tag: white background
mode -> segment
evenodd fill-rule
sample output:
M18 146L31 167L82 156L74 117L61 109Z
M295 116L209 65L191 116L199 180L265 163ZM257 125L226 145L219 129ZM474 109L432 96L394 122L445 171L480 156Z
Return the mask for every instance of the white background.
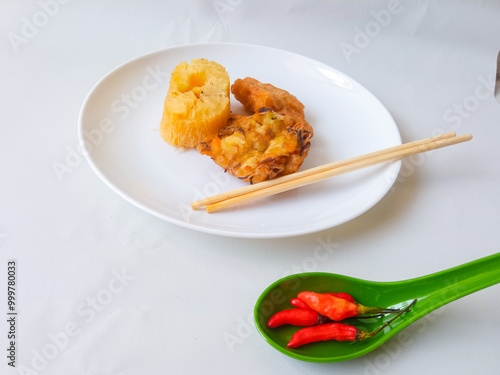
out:
M306 271L323 271L380 281L392 281L421 276L498 252L500 200L499 129L500 105L491 94L500 44L500 5L495 1L416 1L386 2L217 0L213 1L13 1L0 0L0 249L2 256L0 267L0 311L6 311L7 258L18 260L17 308L18 312L16 370L9 368L5 354L0 361L0 374L190 374L197 373L326 374L337 373L360 374L498 374L500 359L498 352L500 289L497 285L458 300L407 328L404 344L398 335L378 350L356 360L329 364L302 363L277 352L261 338L251 322L255 301L269 284L286 274ZM406 161L392 191L367 213L334 229L287 239L234 239L196 232L161 221L129 204L101 182L85 161L72 153L78 149L77 122L82 101L96 82L115 67L139 55L176 45L207 42L235 42L271 46L304 55L333 66L360 82L381 100L396 120L404 142L428 137L438 130L474 134L473 142L433 153L431 157ZM7 313L0 323L0 347L7 348ZM376 20L382 9L397 9L386 22ZM330 244L329 257L317 257L319 243ZM54 165L68 164L71 172L57 175ZM366 40L358 36L364 31L372 34Z

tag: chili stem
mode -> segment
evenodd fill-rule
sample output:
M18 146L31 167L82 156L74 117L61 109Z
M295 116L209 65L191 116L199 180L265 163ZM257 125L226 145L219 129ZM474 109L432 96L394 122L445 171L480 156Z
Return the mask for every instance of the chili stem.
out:
M370 315L356 316L348 318L345 319L353 319L351 320L358 319L364 319L375 318L385 315L382 313L378 313L380 314ZM397 310L398 313L401 310Z
M414 299L406 308L402 310L398 310L399 312L398 314L385 323L379 328L376 331L372 332L364 332L360 331L359 334L359 338L356 339L356 341L371 337L372 337L384 329L390 324L404 313L408 311L413 306L417 300L418 299Z
M383 313L398 313L402 310L398 309L390 309L386 308L374 307L358 305L358 310L360 315L363 314L376 313L374 314Z

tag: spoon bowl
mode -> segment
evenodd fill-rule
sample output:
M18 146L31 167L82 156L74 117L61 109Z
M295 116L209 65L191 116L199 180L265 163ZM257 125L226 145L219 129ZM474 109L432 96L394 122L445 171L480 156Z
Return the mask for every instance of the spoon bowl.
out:
M500 282L500 252L450 269L417 278L393 282L381 282L369 281L336 274L316 272L296 274L280 279L268 287L259 298L254 309L254 316L257 329L269 344L286 355L300 360L312 362L335 362L349 360L366 354L375 349L404 328L434 310L457 299ZM274 328L267 328L267 320L278 311L292 308L289 301L302 291L313 291L318 293L335 292L344 292L353 296L356 301L366 306L374 306L401 309L406 307L416 298L416 303L405 313L376 335L366 340L357 342L345 342L331 341L311 343L297 348L287 348L287 344L293 333L303 327L285 326ZM342 323L350 324L366 332L373 332L391 318L391 314L380 317L346 319Z

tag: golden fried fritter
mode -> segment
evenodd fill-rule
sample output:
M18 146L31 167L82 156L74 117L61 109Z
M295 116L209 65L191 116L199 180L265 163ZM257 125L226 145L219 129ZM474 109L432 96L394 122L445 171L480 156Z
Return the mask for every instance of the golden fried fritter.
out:
M293 95L286 91L267 83L262 83L255 79L248 77L244 79L237 79L231 87L231 91L236 99L243 104L246 109L251 112L258 112L260 108L264 107L269 108L278 113L283 114L295 115L302 118L305 123L304 116L304 105Z
M227 125L220 129L217 138L201 143L198 147L200 153L208 155L220 166L233 176L251 183L255 183L296 172L300 167L308 152L313 131L310 125L304 119L303 105L292 95L269 84L263 84L251 78L246 78L242 80L237 80L232 87L232 91L236 98L249 110L255 113L251 116L232 114Z

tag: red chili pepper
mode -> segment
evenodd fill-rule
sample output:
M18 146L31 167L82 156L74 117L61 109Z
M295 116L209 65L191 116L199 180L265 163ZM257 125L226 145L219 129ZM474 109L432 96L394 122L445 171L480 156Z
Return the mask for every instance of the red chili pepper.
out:
M340 323L325 323L327 324L318 325L301 329L294 334L287 345L288 347L293 348L314 342L321 341L337 340L338 341L356 341L356 336L359 330L353 326Z
M295 307L300 309L304 309L313 311L306 303L297 298L293 298L290 300L290 304Z
M283 325L287 324L297 326L310 326L331 321L327 318L322 316L316 312L308 308L306 309L294 309L284 310L279 312L274 315L268 320L267 325L270 328L274 328Z
M297 298L292 298L290 301L291 305L297 308L306 309L311 309L306 303ZM331 295L340 298L344 299L350 302L355 302L354 298L350 295L346 293L322 293L326 295Z
M346 293L324 293L322 294L329 295L340 298L353 303L355 302L354 298L350 295Z
M320 314L325 316L335 321L339 321L347 318L370 313L390 313L399 312L399 310L374 307L368 307L355 302L346 301L346 300L332 295L328 295L305 291L298 294L297 298L304 302L312 309Z
M293 348L313 342L334 340L339 341L360 341L372 337L385 328L402 314L410 309L410 307L417 301L415 300L404 309L400 311L397 315L387 322L374 332L367 332L360 330L353 326L340 323L328 323L305 328L301 329L294 334L287 346Z

